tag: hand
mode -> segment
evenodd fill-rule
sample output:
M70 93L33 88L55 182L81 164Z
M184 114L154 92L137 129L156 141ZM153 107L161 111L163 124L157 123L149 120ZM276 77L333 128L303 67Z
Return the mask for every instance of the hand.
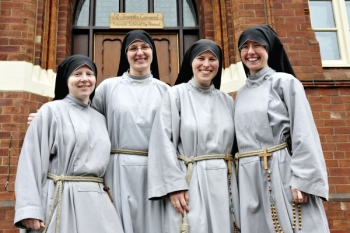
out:
M41 228L45 228L45 227L44 223L40 220L36 219L28 218L29 219L25 219L20 222L26 227L26 228L35 230L39 230Z
M298 204L302 203L306 203L308 199L308 194L297 189L293 187L291 187L292 192L293 196L293 199L294 203Z
M188 191L175 191L177 192L170 193L169 196L170 196L170 200L172 204L176 210L178 212L182 214L182 215L184 214L184 210L187 212L189 212L188 203L189 202Z
M34 118L36 114L37 113L30 113L27 119L27 125L31 125L30 124Z

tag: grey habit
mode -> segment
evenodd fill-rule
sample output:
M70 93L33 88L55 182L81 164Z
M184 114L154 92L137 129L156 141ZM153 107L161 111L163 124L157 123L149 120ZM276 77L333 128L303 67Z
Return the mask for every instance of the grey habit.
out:
M248 77L246 84L238 92L236 100L235 117L235 126L239 152L246 152L270 147L291 140L291 155L287 148L274 152L272 157L268 158L268 166L271 172L271 179L272 197L276 207L279 221L285 233L298 232L298 220L296 231L292 230L293 217L292 204L293 198L290 186L309 194L309 202L301 204L302 216L302 232L309 233L322 233L329 232L328 225L321 199L328 199L328 184L325 163L317 130L313 118L311 110L302 85L299 80L289 74L276 72L267 66L256 74ZM239 159L239 185L242 226L242 233L274 232L270 210L270 195L268 189L268 183L263 165L263 159L256 156Z
M156 79L150 74L140 77L133 76L126 72L120 77L104 80L97 89L93 102L93 107L101 113L106 116L108 131L112 147L112 149L120 149L144 151L148 151L150 133L154 118L161 101L163 94L168 90L169 86L163 82ZM162 211L161 206L158 201L154 202L149 201L147 195L147 156L120 154L111 154L110 160L105 177L106 184L111 188L111 192L114 199L114 204L122 220L125 233L162 233L162 223Z
M233 217L230 211L230 200L232 197L235 210L235 220L239 222L238 194L236 182L232 182L231 186L228 185L228 178L227 163L222 159L217 159L200 161L193 164L193 171L189 188L185 179L187 168L183 161L178 160L177 155L180 154L187 157L205 155L231 153L234 139L234 125L233 121L234 103L231 97L212 86L208 87L200 87L193 79L186 83L182 83L171 88L165 95L158 111L153 125L150 142L148 179L148 196L152 199L164 199L165 207L164 220L165 226L164 233L180 233L180 215L171 204L168 194L175 191L188 190L189 194L189 207L190 211L187 215L188 223L190 227L189 233L233 233ZM236 180L233 167L232 180ZM231 190L232 195L228 195Z
M47 178L47 173L70 176L86 176L103 177L107 168L109 157L110 142L106 128L106 120L102 115L87 105L69 95L65 99L53 101L43 105L30 125L26 134L20 155L15 186L16 192L16 200L15 225L21 228L25 228L20 221L27 218L34 218L45 222L54 193L55 187L54 181ZM60 232L75 233L81 232L88 233L102 232L107 233L119 233L123 232L119 217L102 185L94 182L63 182L63 188L61 209ZM47 232L51 233L55 232L57 209L56 205ZM22 229L21 232L42 232L42 230L37 231Z

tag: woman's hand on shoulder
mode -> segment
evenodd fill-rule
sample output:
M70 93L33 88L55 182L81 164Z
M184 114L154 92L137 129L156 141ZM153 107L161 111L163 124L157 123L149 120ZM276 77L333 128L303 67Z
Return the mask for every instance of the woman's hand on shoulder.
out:
M30 113L27 119L27 125L30 125L32 121L37 113Z
M177 191L169 194L170 200L172 204L176 210L178 212L182 214L182 215L184 214L184 210L187 212L189 212L188 204L189 200L188 191Z
M293 196L293 202L297 204L306 203L308 200L308 193L303 192L293 187L291 187L292 192Z
M26 228L35 230L39 230L41 228L45 228L45 227L44 223L40 220L36 219L28 218L29 219L25 219L21 220L21 222Z

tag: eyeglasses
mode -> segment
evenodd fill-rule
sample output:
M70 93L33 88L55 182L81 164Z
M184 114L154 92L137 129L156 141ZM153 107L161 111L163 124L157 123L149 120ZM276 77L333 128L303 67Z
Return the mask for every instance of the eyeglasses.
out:
M243 52L247 52L248 51L250 47L255 51L258 51L266 47L262 44L258 43L255 43L251 45L252 46L246 45L247 44L241 46L240 50Z
M133 47L129 47L128 50L128 51L133 52L137 52L140 48L142 51L146 51L152 48L148 45L143 45L140 47L135 47L137 46Z

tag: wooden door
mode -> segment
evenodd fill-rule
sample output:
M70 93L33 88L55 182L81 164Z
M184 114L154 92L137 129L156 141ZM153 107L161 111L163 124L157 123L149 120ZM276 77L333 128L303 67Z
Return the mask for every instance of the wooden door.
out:
M105 79L115 77L118 71L121 47L125 34L95 34L95 43L94 60L96 64L98 72L97 85ZM158 64L160 76L160 80L174 86L179 70L178 39L177 34L151 34L154 40L156 46L157 52Z

